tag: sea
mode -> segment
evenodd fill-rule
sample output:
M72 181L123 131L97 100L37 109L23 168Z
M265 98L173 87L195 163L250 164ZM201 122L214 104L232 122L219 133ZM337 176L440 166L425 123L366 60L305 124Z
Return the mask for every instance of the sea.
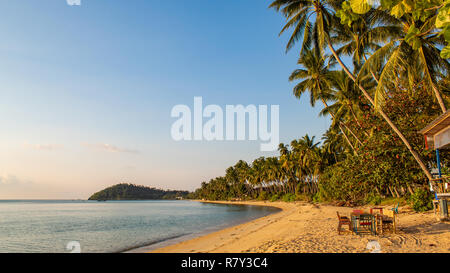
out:
M106 201L102 202L81 200L0 200L0 253L108 253L134 251L141 249L150 250L152 245L159 246L191 238L268 215L279 210L273 207L206 203L180 200L174 201Z

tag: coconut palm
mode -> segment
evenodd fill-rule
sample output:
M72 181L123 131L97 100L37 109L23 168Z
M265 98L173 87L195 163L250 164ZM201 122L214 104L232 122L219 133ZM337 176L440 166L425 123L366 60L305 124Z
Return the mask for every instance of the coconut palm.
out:
M328 33L333 20L333 11L342 4L342 0L276 0L268 7L280 12L286 17L287 22L280 32L280 35L292 27L294 29L286 46L286 51L290 50L299 40L302 40L301 56L304 50L309 50L313 46L321 50L323 49L326 41L325 33ZM312 21L314 17L316 19Z
M288 21L281 33L292 27L295 28L287 45L287 50L291 49L293 45L300 39L302 33L309 33L304 35L302 44L302 50L308 47L313 42L321 51L326 43L333 56L352 81L356 83L358 87L369 102L373 106L377 105L367 89L359 82L355 76L344 63L336 51L332 42L330 35L330 28L335 27L340 27L338 23L338 18L333 14L335 10L340 9L342 1L336 1L326 0L322 1L318 0L311 1L293 0L276 0L269 6L274 8L278 11L281 11ZM412 147L410 143L385 112L380 107L376 107L377 111L399 137L410 152L425 174L431 180L432 176L427 167L419 155ZM309 21L313 17L312 14L315 14L315 22ZM396 64L392 62L386 65L393 66ZM313 29L312 33L304 30Z
M296 163L295 158L295 154L290 150L288 145L285 145L281 142L279 146L280 156L280 162L282 175L284 179L286 185L291 193L295 192L298 179L299 169L300 165Z
M344 141L341 134L337 130L333 130L333 128L329 128L325 133L322 138L323 146L322 144L321 151L322 159L326 160L328 164L326 165L332 165L336 163L347 153L346 148L347 150L347 145L343 145Z
M280 167L281 167L279 161L277 157L270 157L265 159L266 166L265 164L267 182L270 184L271 188L277 189L278 192L280 192L281 183L282 179L282 175Z
M317 186L314 183L319 171L318 163L320 162L319 157L319 151L318 147L319 143L314 141L315 137L310 138L307 134L303 138L293 142L291 145L295 154L302 171L299 176L303 182L306 187L304 187L304 192L308 191L308 192L312 193L317 190Z
M389 96L390 84L395 77L405 78L412 86L415 81L424 81L434 95L443 113L446 113L446 106L439 87L438 82L442 74L447 75L450 70L450 64L447 60L440 58L440 51L438 48L444 46L445 42L442 36L438 36L435 31L436 29L434 22L436 14L430 16L423 22L419 20L416 21L411 18L404 18L397 20L401 23L402 30L399 37L392 37L381 47L375 51L365 63L361 70L358 78L366 73L370 70L374 70L382 66L379 77L379 82L375 94L375 104L382 105L387 97Z
M361 112L361 105L359 99L360 94L359 90L355 85L352 80L348 77L344 71L341 70L337 71L332 71L333 75L331 79L333 87L334 93L334 99L332 104L325 108L320 112L320 115L327 115L333 112L337 120L343 120L349 122L355 122L367 137L368 134L363 128L358 118ZM368 80L364 82L364 85L370 89L376 87L375 81L368 77ZM335 122L333 122L332 126L335 126Z
M395 39L401 36L403 29L398 20L385 12L380 10L372 9L362 17L354 22L350 25L333 22L336 24L331 30L330 39L332 44L341 45L335 52L340 56L344 55L351 56L355 66L359 66L367 60L367 55L381 48L381 45L385 43L391 39Z
M305 51L303 55L300 56L298 62L303 68L296 69L289 78L290 81L301 80L294 88L293 92L296 97L300 99L302 95L307 91L310 95L310 102L311 106L315 106L316 101L321 100L325 108L329 108L327 101L333 99L332 80L333 82L333 72L329 70L329 67L325 61L326 56L322 57L319 50L314 49ZM356 153L354 146L345 132L343 127L350 131L357 141L361 143L357 136L344 124L338 119L336 117L332 111L328 112L332 117L333 121L338 125L348 143L355 152Z

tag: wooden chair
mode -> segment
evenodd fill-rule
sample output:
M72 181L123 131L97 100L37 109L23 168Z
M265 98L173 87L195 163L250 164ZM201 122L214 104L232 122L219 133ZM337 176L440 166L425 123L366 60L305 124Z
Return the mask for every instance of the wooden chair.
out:
M398 202L397 205L393 208L389 210L391 210L395 213L393 214L398 214L398 210L399 204Z
M376 214L374 215L375 219L375 230L377 235L382 234L383 234L383 219L384 215L382 214Z
M338 225L337 232L338 230L338 235L342 234L341 233L341 227L344 225L348 225L350 233L352 229L352 224L350 219L348 217L344 216L340 216L339 212L336 212L338 217L339 222Z
M383 208L381 207L374 207L370 209L370 214L374 214L374 212L375 210L375 213L382 214L383 214Z
M386 211L382 217L381 222L381 232L383 233L388 230L392 232L392 233L396 233L396 210L388 210L390 211Z

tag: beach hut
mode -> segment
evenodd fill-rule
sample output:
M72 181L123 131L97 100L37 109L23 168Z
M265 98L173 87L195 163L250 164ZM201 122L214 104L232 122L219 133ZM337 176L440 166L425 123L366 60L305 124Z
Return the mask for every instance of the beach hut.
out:
M436 151L438 177L430 181L430 188L435 194L435 201L433 202L435 209L438 207L440 212L440 219L448 219L448 201L450 198L450 193L448 185L450 177L443 177L441 171L441 166L439 150L446 149L450 149L450 110L434 120L419 132L424 135L425 143L427 149L431 148Z

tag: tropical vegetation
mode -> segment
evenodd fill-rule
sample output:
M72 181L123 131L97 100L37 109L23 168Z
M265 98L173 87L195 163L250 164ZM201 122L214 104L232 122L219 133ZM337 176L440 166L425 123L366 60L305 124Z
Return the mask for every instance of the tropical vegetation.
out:
M155 188L125 183L120 183L95 193L88 200L96 200L100 201L113 200L152 200L171 199L169 200L184 198L190 193L187 191L165 190Z
M297 99L309 94L312 107L321 107L321 115L330 117L332 123L320 141L307 135L286 145L280 144L278 157L260 157L249 164L241 160L226 170L225 175L203 183L190 197L217 200L243 199L332 201L347 204L379 203L384 198L405 198L418 205L413 208L419 211L429 207L430 194L427 187L429 179L433 177L431 170L436 167L434 152L425 148L423 137L417 132L448 109L450 89L450 0L380 0L276 0L269 6L285 17L286 23L279 35L290 32L286 50L299 50L298 68L289 76L289 80L296 83L292 93ZM441 159L445 170L450 155L442 150Z

